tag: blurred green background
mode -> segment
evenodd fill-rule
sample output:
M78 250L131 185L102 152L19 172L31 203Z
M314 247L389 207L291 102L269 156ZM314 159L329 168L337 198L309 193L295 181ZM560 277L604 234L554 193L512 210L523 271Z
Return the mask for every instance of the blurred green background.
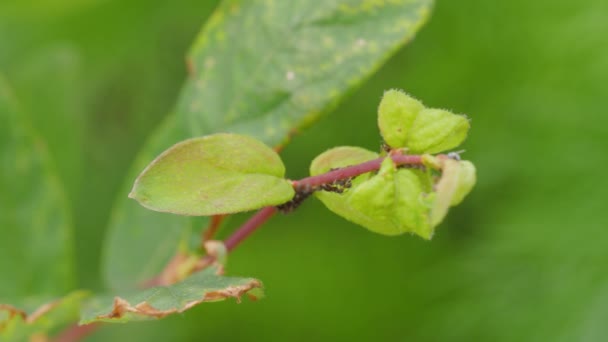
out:
M312 199L292 215L276 217L230 256L230 274L258 277L265 283L267 298L237 305L233 301L199 306L187 313L156 322L104 326L90 341L287 340L357 340L418 341L455 340L600 341L608 334L608 220L603 190L608 188L603 168L608 165L608 119L605 108L608 85L608 2L603 0L573 1L513 1L438 0L430 21L413 41L331 114L295 138L283 151L290 178L305 177L310 161L320 152L337 145L358 145L377 150L379 143L375 111L384 89L402 88L432 106L448 108L472 117L472 130L463 156L477 164L479 182L472 194L448 215L432 242L409 236L392 238L376 235L336 217ZM172 108L186 73L183 56L216 3L212 1L74 0L0 1L0 67L32 116L33 124L56 152L55 158L73 206L79 286L102 290L99 269L101 246L110 208L129 165L150 132Z

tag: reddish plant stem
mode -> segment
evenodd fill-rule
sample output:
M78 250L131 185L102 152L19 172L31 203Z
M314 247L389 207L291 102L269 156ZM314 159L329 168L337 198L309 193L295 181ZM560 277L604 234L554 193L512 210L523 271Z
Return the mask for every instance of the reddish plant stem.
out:
M237 230L229 237L224 241L224 244L227 250L227 251L231 251L252 233L275 214L278 210L274 207L265 207L259 211L247 221Z
M382 157L359 164L350 166L327 172L320 175L308 177L292 182L295 189L296 188L307 185L313 188L325 184L329 184L339 180L355 177L359 175L379 169L385 157ZM265 207L255 214L230 236L224 242L227 250L231 251L269 219L278 211L275 207ZM423 165L422 155L412 155L392 154L391 157L396 165ZM213 257L204 256L195 268L198 271L210 265L213 261Z
M320 175L308 177L293 182L294 189L306 185L316 187L325 184L329 184L339 180L353 177L379 169L381 164L385 157L380 157L363 163L331 171ZM274 215L278 210L274 207L265 207L256 213L228 238L224 242L227 250L231 251L237 246L258 228ZM390 156L397 165L422 165L422 156L418 155L410 155L394 154Z
M293 181L294 187L307 185L312 187L316 187L325 184L329 184L339 180L354 177L369 172L374 171L379 169L381 164L385 157L381 157L363 163L338 169L319 175L307 177L297 181ZM418 155L410 155L394 154L390 156L397 165L422 165L422 156Z
M202 237L201 246L204 246L204 243L209 240L212 240L215 235L221 226L222 221L225 219L226 215L215 215L213 216L212 216L208 227L204 232Z
M91 323L93 324L84 325L80 326L76 324L69 327L60 334L51 340L53 342L74 342L79 341L84 338L88 336L98 329L101 325L98 323Z

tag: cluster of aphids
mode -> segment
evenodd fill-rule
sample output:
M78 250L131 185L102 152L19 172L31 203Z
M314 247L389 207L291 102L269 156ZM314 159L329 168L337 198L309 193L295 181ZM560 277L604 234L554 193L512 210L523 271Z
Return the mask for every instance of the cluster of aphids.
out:
M294 185L295 195L290 201L281 205L277 206L277 209L283 213L287 213L291 212L301 205L304 200L306 199L316 191L325 191L339 193L343 193L344 191L352 186L352 177L338 180L331 183L325 184L318 186L312 186L309 184L301 184L297 183ZM332 171L337 170L337 168L329 170Z
M352 177L351 177L343 179L337 180L331 183L321 185L317 190L323 190L325 191L338 193L340 194L344 192L344 191L352 186ZM337 169L333 169L331 171L335 170Z

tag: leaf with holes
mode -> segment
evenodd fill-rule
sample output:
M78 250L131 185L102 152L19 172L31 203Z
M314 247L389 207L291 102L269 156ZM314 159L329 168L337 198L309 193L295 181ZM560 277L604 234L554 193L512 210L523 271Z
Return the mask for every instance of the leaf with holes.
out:
M204 216L242 212L281 204L289 201L295 193L290 182L284 178L285 168L278 154L257 140L244 136L224 133L186 140L175 145L164 152L148 166L136 180L130 196L147 208L157 211L194 216Z
M243 294L254 300L259 298L263 295L261 282L252 278L226 277L219 275L220 269L216 266L212 266L202 271L194 274L182 281L170 286L153 288L120 296L104 296L92 298L85 306L81 315L80 324L87 324L100 321L109 322L126 322L136 320L144 320L157 319L186 311L202 303L220 301L230 298L236 298L238 303Z

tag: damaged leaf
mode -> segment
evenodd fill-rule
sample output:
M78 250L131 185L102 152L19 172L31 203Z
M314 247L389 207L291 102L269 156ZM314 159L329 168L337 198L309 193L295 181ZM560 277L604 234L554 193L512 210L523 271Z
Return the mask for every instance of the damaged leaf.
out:
M43 334L52 329L72 323L78 319L80 308L80 304L84 298L88 295L86 291L76 291L64 297L57 299L29 298L21 301L21 305L17 306L6 304L0 304L0 341L20 341L25 340L35 334Z
M262 285L259 280L251 278L227 277L217 274L221 271L219 266L211 266L206 269L191 276L180 282L170 286L157 287L122 296L108 297L96 297L88 302L81 315L80 324L87 324L99 321L121 323L137 320L144 320L159 319L172 314L181 313L201 303L220 301L230 298L235 298L239 303L241 297L245 295L254 300L262 296Z
M175 145L163 153L150 164L136 180L130 196L147 208L157 211L194 216L204 216L233 213L257 209L262 207L282 204L290 200L295 194L290 182L284 179L285 168L277 153L262 143L250 137L232 134L215 134L199 138L190 139Z

